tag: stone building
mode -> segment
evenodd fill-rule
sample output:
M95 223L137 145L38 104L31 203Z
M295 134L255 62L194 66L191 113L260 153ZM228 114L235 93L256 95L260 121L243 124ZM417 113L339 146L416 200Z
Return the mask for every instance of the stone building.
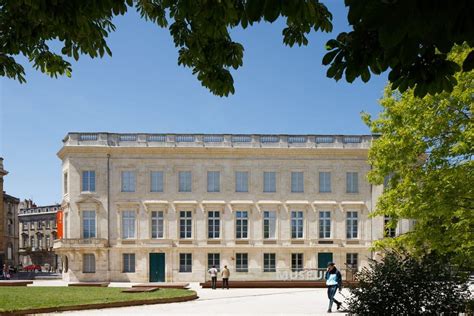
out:
M9 173L3 168L3 158L0 158L0 267L3 267L5 263L11 266L18 266L18 209L19 199L5 193L4 188L4 182L3 178Z
M64 235L53 246L63 259L63 279L73 281L205 281L209 266L229 266L234 280L263 280L319 277L308 272L325 269L328 261L335 261L339 266L362 267L373 255L369 249L372 241L384 237L384 217L368 218L383 187L370 185L365 178L369 168L367 156L373 137L366 135L243 135L70 133L63 139L63 146L58 155L62 162L63 185ZM409 228L405 223L398 223L397 234Z
M53 242L57 236L57 226L56 215L60 208L59 204L43 206L37 206L30 200L25 200L20 203L20 208L18 217L20 225L20 262L25 266L33 264L42 266L44 270L50 270L55 271L58 267L58 257L53 250Z

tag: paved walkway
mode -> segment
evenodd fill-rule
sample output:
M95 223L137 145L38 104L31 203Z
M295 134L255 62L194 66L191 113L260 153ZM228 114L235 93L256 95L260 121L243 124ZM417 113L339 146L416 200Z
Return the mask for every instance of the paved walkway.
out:
M197 283L192 283L190 287L198 292L199 299L194 301L178 303L138 306L119 308L96 310L91 310L59 313L66 315L98 315L102 316L109 315L231 315L326 315L327 305L326 289L237 289L223 290L201 289ZM45 281L43 282L35 282L35 286L47 285L49 286L54 285L59 286L65 284L61 281ZM132 286L130 283L111 283L111 286L124 287ZM340 315L344 315L344 313L335 313L335 305L333 308L333 314ZM347 292L343 291L346 296Z

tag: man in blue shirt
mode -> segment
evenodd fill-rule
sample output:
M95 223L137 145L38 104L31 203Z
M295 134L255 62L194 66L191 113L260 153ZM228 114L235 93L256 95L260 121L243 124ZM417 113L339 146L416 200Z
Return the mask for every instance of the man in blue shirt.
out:
M333 302L335 302L337 306L337 310L339 310L341 306L341 302L337 301L334 297L338 288L340 292L342 288L342 277L340 272L336 269L335 264L336 263L330 262L328 265L327 271L325 276L326 282L328 289L329 307L327 312L330 313L332 312L332 308Z

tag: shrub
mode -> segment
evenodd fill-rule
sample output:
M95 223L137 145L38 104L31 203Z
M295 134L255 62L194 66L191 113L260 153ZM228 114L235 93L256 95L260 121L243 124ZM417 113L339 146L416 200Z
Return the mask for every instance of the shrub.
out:
M445 263L446 259L435 254L430 254L419 258L389 250L380 261L371 260L368 268L363 268L357 276L358 286L351 289L351 296L348 300L348 308L351 315L455 315L465 311L470 295L467 282L468 277L466 273L459 272L457 268Z

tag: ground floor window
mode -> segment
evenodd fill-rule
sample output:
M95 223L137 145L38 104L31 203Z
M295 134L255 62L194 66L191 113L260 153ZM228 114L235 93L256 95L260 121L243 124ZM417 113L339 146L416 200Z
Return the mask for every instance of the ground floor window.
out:
M208 256L208 269L212 268L214 266L219 272L220 270L220 254L218 253L209 253Z
M263 271L266 272L276 272L276 257L275 253L264 253L264 260L263 264L264 268Z
M346 263L348 267L355 269L358 267L358 254L356 253L347 253L346 256Z
M180 259L179 272L192 272L192 254L190 253L181 253L180 255Z
M135 272L135 254L131 253L125 253L127 254L123 254L123 272L127 273L131 273Z
M248 254L246 253L237 253L236 256L236 272L248 272Z
M94 273L96 272L95 263L95 255L93 254L84 254L83 257L83 273Z
M302 271L303 269L303 254L301 253L292 253L292 260L291 264L292 272Z

